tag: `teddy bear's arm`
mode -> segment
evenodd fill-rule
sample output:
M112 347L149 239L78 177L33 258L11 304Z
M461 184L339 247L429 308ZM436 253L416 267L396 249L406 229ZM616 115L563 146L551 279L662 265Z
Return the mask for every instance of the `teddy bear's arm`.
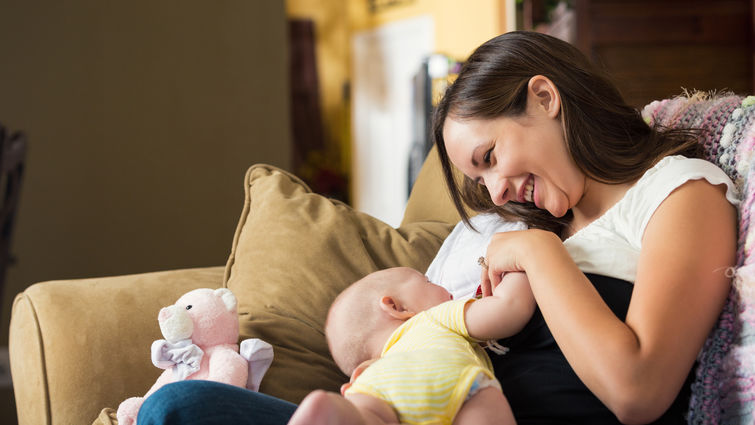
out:
M172 382L171 372L173 372L169 369L163 372L158 378L155 383L143 397L131 397L120 404L117 410L117 419L119 424L124 425L131 425L135 424L138 413L143 402L146 398L165 384Z
M153 393L163 386L169 383L173 382L172 369L165 369L161 374L153 385L147 392L143 397L146 398Z
M248 362L236 351L229 349L221 349L213 351L209 360L209 374L207 379L237 386L244 388L246 386L248 375Z

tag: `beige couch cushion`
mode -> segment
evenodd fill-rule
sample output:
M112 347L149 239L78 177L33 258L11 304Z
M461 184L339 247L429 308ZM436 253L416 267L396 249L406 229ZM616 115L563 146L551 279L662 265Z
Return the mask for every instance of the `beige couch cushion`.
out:
M144 395L162 371L151 364L150 357L150 343L161 337L157 316L161 307L172 304L183 293L202 287L219 288L223 282L223 267L212 267L76 280L52 281L34 284L15 298L10 328L9 344L15 396L19 424L89 424L104 406L116 407L127 397ZM6 417L0 415L0 423L5 423Z
M340 373L330 357L324 335L323 326L328 307L336 295L352 282L375 270L399 265L413 267L424 272L453 225L442 221L415 221L406 223L396 229L368 215L356 211L343 203L315 194L298 178L273 166L257 165L250 168L246 176L246 199L226 269L226 284L238 297L242 338L261 338L275 346L275 360L260 386L262 392L297 403L310 391L320 388L336 391L347 378Z
M409 223L424 221L439 221L451 224L455 224L460 221L460 217L453 204L444 179L437 150L434 146L426 159L415 182L403 217L402 226ZM462 182L463 175L454 167L456 180ZM477 214L467 209L468 214L472 216Z

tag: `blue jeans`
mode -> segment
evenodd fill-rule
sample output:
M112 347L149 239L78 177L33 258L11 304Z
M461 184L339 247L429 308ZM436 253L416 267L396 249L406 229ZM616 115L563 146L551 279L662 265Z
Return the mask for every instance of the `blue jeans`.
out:
M145 400L140 409L137 421L139 425L203 425L226 424L270 425L285 425L298 407L292 403L259 393L233 386L210 381L188 380L165 385Z

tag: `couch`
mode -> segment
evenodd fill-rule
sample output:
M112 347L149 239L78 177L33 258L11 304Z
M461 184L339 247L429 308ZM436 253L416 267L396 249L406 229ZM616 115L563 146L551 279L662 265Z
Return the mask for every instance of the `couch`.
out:
M315 387L335 390L346 380L329 357L322 326L329 303L346 285L374 270L402 264L424 271L459 217L446 193L436 152L432 150L419 174L400 225L397 229L344 204L313 193L299 178L267 164L251 166L244 179L245 200L227 264L222 266L78 280L53 281L34 284L15 298L10 329L11 366L19 424L115 424L114 410L123 399L145 393L161 371L151 364L148 351L152 341L161 337L156 317L160 307L173 303L181 294L198 287L229 287L238 297L241 338L258 337L274 345L275 359L259 390L296 403ZM752 420L752 399L755 374L751 353L755 303L747 278L737 278L722 316L701 353L690 409L689 423L745 423ZM699 95L668 99L650 104L643 111L647 121L671 125L691 125L708 129L702 141L708 159L720 165L733 178L743 195L738 264L745 271L751 256L749 220L750 201L755 198L755 169L750 168L754 139L755 99L726 94L711 97Z

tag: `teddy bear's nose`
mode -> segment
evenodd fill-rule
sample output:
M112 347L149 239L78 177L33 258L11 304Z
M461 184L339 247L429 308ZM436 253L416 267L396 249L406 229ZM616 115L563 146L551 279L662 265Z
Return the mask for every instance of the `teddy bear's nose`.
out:
M159 313L158 318L159 321L164 321L168 319L172 316L170 309L166 308L162 308Z

